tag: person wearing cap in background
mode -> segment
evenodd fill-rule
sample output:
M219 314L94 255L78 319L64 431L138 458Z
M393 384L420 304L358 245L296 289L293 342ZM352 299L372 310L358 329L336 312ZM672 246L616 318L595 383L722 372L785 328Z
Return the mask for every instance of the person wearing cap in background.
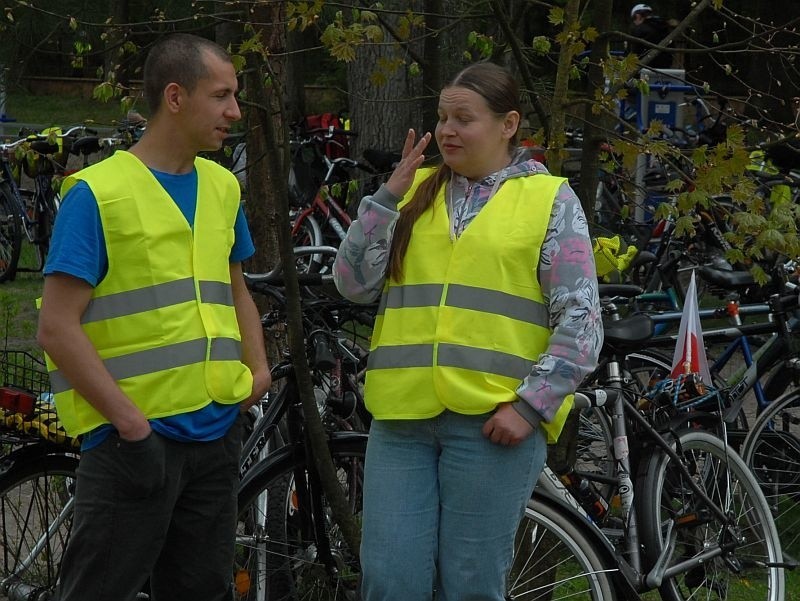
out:
M632 20L630 31L632 36L653 44L659 44L669 33L674 26L672 22L654 14L653 9L647 4L639 3L632 7L630 15ZM648 67L659 69L670 69L674 60L671 52L660 52L649 62ZM630 46L631 52L640 57L644 57L651 47L636 41L632 41Z

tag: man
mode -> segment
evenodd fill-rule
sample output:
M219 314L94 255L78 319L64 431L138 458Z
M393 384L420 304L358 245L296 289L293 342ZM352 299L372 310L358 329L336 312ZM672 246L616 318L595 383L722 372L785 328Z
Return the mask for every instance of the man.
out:
M162 39L150 52L144 66L144 92L151 115L144 136L134 146L64 180L66 195L55 226L42 297L38 339L47 354L59 417L70 435L83 435L72 534L63 561L60 600L132 600L148 579L155 599L219 600L229 598L232 575L241 412L268 390L270 379L258 312L245 286L240 262L255 252L239 202L239 187L233 174L197 155L199 151L219 149L233 122L239 119L236 72L227 53L218 45L193 35L175 34Z
M631 11L632 26L630 32L632 36L653 44L659 44L669 33L672 25L665 19L654 14L652 8L645 4L636 4ZM674 60L670 52L661 52L650 61L648 66L657 69L670 69ZM639 42L631 42L631 51L641 58L653 48Z

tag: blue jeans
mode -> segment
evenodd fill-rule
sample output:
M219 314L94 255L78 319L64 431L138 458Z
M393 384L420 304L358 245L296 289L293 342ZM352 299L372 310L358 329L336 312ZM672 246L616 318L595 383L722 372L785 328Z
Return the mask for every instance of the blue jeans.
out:
M373 420L366 456L361 556L362 570L362 600L367 601L424 601L433 599L435 589L437 601L504 601L507 577L512 562L515 533L544 462L547 442L540 428L515 448L494 445L482 436L481 429L490 414L469 416L446 411L437 417L423 420Z

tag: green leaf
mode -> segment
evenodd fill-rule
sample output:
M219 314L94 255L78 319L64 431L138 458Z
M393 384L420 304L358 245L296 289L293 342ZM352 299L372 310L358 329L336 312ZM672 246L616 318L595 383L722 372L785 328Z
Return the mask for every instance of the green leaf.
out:
M676 225L675 230L673 235L677 237L689 236L690 237L694 236L696 230L692 218L685 215L678 218L675 223Z
M564 23L564 9L557 7L553 7L550 11L548 15L548 20L551 24L555 25L559 25Z
M246 60L244 56L237 54L233 54L235 55L231 55L231 61L237 73L241 73L244 69L246 65Z
M532 49L538 54L543 55L548 53L551 49L552 45L549 38L545 36L537 36L533 38L531 45Z
M109 100L114 97L115 92L114 87L110 82L106 81L97 85L93 90L92 97L103 102L107 102Z
M378 43L382 42L384 39L384 31L380 26L376 25L370 25L364 28L364 37L371 42Z

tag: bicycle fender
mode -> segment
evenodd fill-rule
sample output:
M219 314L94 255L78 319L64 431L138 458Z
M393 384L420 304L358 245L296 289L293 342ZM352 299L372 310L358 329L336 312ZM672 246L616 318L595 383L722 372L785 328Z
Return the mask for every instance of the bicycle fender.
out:
M284 446L269 453L266 458L254 465L244 476L241 480L238 489L239 495L246 489L249 484L266 472L277 470L284 470L291 465L295 458L305 456L305 450L301 442ZM343 444L350 443L355 446L360 445L366 446L368 435L364 433L352 432L335 432L328 436L328 444Z
M63 449L43 442L22 446L17 448L0 458L0 477L4 477L11 472L18 466L33 462L38 461L47 456L58 455L74 458L77 466L78 458L78 453L73 451L66 451Z

